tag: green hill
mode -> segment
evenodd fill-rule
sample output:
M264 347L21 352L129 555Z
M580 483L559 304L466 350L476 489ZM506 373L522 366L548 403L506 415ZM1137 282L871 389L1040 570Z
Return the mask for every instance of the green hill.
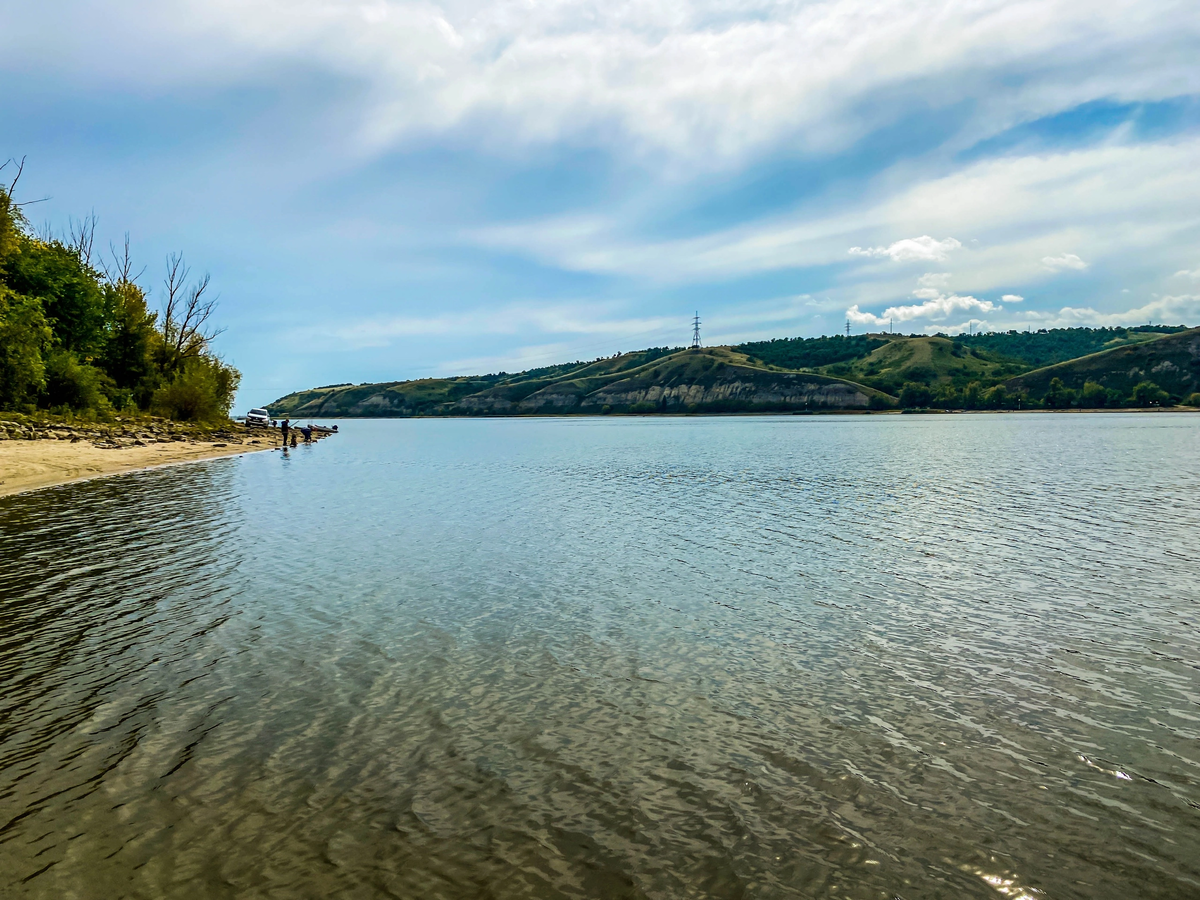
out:
M891 394L897 394L907 382L930 386L945 385L963 387L972 382L992 384L1026 370L1020 362L968 347L954 339L935 337L900 337L887 341L867 355L850 362L835 363L818 370L825 374L851 379Z
M1006 382L1009 391L1024 391L1034 397L1043 397L1050 391L1053 380L1058 378L1064 389L1081 393L1091 384L1128 398L1139 384L1149 381L1179 402L1200 390L1200 327L1117 347L1025 373Z
M1074 329L966 337L885 335L779 340L697 350L656 348L585 362L566 363L522 372L358 385L334 385L288 394L268 406L273 415L298 418L470 415L518 415L886 409L897 405L951 409L1131 406L1186 401L1200 388L1200 329ZM1110 348L1035 370L1029 360L1061 355L1074 347Z
M1054 329L1025 332L1016 331L979 333L969 336L961 335L954 339L969 347L1020 361L1033 368L1044 367L1121 346L1155 339L1162 336L1187 330L1185 326L1160 326L1151 326L1091 328L1083 327Z
M272 416L308 417L450 415L594 414L603 413L779 411L861 409L893 406L891 398L867 386L823 374L780 370L753 363L747 356L726 346L699 350L643 351L571 366L559 373L536 372L321 388L289 394L268 406Z

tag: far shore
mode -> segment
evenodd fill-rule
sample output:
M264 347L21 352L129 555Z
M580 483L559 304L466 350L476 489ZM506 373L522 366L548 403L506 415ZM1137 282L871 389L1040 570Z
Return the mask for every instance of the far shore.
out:
M99 447L90 442L77 442L46 440L7 440L0 443L0 497L95 478L154 468L272 449L276 444L265 438L261 443L234 443L191 440L114 448Z

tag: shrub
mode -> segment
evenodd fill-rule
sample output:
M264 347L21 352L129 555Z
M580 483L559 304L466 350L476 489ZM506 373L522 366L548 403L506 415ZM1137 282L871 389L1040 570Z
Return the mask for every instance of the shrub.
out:
M1074 391L1066 387L1060 378L1056 377L1051 380L1049 388L1043 399L1047 408L1060 409L1070 408L1077 398Z
M240 379L237 371L215 359L207 357L193 359L165 385L156 391L153 398L153 409L170 418L187 421L213 421L227 417Z
M1103 386L1096 382L1092 381L1086 381L1080 394L1080 406L1087 408L1097 408L1106 406L1108 399L1108 392Z
M991 409L1000 409L1008 407L1010 403L1007 391L1004 385L998 385L989 389L982 395L981 400L983 407Z
M100 409L108 406L101 389L104 377L102 372L91 366L80 362L73 352L62 350L54 350L47 355L45 369L44 405L49 408L67 407L73 410Z
M876 410L892 409L894 405L889 399L879 394L875 394L870 397L868 405L869 409Z
M899 396L901 407L910 408L927 407L932 402L933 394L929 388L922 384L910 381L904 384Z
M1183 404L1194 407L1200 407L1200 391L1195 393L1193 393L1185 399Z
M1131 397L1132 405L1139 407L1160 406L1166 404L1169 399L1169 395L1151 380L1141 382L1134 387Z
M38 299L18 295L0 286L0 408L14 408L34 399L45 387L45 367L42 352L50 341L51 333Z

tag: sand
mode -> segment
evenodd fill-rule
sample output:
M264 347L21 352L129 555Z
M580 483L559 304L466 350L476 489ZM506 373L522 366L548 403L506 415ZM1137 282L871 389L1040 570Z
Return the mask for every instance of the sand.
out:
M66 483L149 468L270 449L273 445L270 440L262 439L262 443L229 443L198 441L175 441L109 449L94 446L90 441L22 440L0 441L0 496L8 495Z

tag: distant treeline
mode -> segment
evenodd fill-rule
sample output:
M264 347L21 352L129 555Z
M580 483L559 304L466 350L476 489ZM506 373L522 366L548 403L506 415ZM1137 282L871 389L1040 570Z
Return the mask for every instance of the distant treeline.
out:
M1073 359L1136 341L1187 330L1187 326L1147 326L1094 328L1084 327L982 333L971 335L939 335L971 348L1022 363L1028 368L1037 368ZM807 338L783 338L742 344L734 348L769 365L796 369L817 368L863 358L887 343L888 339L866 334L862 335Z
M1150 339L1165 334L1186 331L1188 326L1145 325L1147 326L1094 328L1084 327L1064 328L1023 332L1014 330L954 336L953 340L975 348L1022 361L1034 369L1077 358L1143 339Z
M93 252L95 217L72 223L68 235L34 234L15 195L22 165L11 161L0 168L7 177L0 184L0 409L23 411L81 412L92 415L143 411L183 420L216 420L227 416L241 375L212 352L210 344L217 332L210 322L215 306L207 275L193 281L181 256L169 257L160 311L151 312L131 260L128 241L99 258Z
M752 358L770 365L794 369L816 368L865 357L888 341L867 335L807 338L784 338L745 343L734 348Z
M1056 377L1051 380L1049 387L1041 397L1031 396L1026 390L1011 390L1003 384L987 387L980 382L971 382L960 390L952 384L934 386L913 382L905 383L898 395L899 405L904 408L967 409L1110 409L1127 407L1142 408L1168 405L1181 401L1193 406L1200 406L1200 395L1194 394L1187 398L1174 398L1151 380L1142 380L1128 393L1087 380L1079 390L1066 387L1062 379Z

